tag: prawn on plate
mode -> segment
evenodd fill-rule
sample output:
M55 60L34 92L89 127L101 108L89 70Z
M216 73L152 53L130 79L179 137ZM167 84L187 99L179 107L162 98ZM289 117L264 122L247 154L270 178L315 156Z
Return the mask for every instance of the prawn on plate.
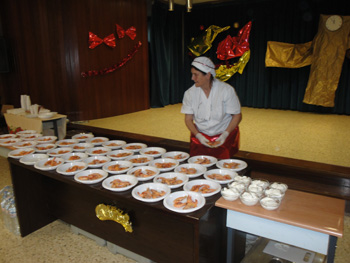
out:
M132 173L135 177L148 177L152 176L156 174L157 173L149 169L145 169L144 172L142 169L138 169L136 170Z
M158 177L157 180L158 181L164 184L171 185L175 185L180 184L184 181L176 178L178 177L167 178L163 177Z
M180 172L180 173L189 174L195 174L197 173L197 169L193 168L189 168L181 167Z
M116 165L110 165L108 168L108 170L113 171L121 171L127 169L127 167L124 167L118 164L114 164Z
M179 208L181 208L185 210L197 207L198 205L198 200L192 200L192 197L189 195L185 196L181 196L175 199L174 199L173 203L174 207Z
M215 180L222 181L224 181L232 179L230 175L226 174L227 175L223 175L214 173L209 175L208 174L208 178Z
M224 168L234 169L238 168L240 164L238 163L233 162L229 163L225 162L223 165Z
M170 168L174 166L176 164L174 163L168 162L170 163L155 163L155 166L158 168L164 169L165 168Z
M86 181L91 180L96 180L103 177L101 174L97 173L93 173L91 174L90 174L86 176L80 176L78 179Z
M202 158L198 158L195 162L195 163L200 164L211 164L211 163L210 159L206 158L206 157Z
M123 181L119 179L116 179L111 182L111 187L114 188L124 188L131 185L131 183L127 181Z
M158 191L154 189L148 188L146 188L148 189L142 192L143 193L138 192L138 195L143 198L148 199L155 199L161 197L165 195L165 191Z
M67 173L72 172L74 172L80 170L84 168L84 166L81 166L75 165L71 167L66 170Z
M207 184L204 184L200 185L195 185L189 190L191 191L203 193L211 193L215 191L217 189L213 189Z

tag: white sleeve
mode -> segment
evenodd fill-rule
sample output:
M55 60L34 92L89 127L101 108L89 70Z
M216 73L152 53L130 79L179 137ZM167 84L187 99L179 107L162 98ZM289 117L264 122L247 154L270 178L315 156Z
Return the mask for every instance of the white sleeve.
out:
M181 113L188 114L194 114L192 106L192 102L191 95L189 90L187 90L184 95L183 100L181 111Z
M231 87L227 89L228 93L225 101L226 113L229 114L237 114L241 113L241 107L240 102L236 93L233 87Z

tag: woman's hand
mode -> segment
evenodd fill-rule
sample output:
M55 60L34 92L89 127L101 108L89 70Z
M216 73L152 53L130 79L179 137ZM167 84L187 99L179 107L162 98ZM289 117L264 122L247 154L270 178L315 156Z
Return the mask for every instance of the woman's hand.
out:
M197 133L196 136L196 137L200 142L201 144L207 147L211 148L212 147L208 144L209 140L202 135L201 133Z
M225 131L217 138L216 142L220 142L214 146L212 147L216 148L222 145L226 140L229 134L227 131Z

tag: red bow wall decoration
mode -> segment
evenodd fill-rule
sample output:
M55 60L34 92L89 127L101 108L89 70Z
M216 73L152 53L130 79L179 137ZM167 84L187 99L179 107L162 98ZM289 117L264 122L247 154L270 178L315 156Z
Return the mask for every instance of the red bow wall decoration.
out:
M103 43L104 43L108 46L113 48L116 47L115 37L114 34L112 34L104 38L103 40L96 35L91 32L89 32L89 48L92 49L93 49L99 45Z
M132 27L129 28L125 31L122 27L117 24L116 25L116 29L118 36L119 39L124 38L125 35L129 36L132 40L134 40L136 36L136 28L132 26Z

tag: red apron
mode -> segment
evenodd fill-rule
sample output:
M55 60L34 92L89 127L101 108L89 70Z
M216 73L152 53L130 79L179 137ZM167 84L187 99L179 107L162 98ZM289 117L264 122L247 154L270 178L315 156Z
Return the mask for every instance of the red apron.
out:
M239 149L239 139L240 135L239 131L239 127L236 127L229 135L226 140L224 144L216 148L210 148L203 145L200 142L193 134L191 134L190 147L190 154L191 156L202 155L207 155L215 157L219 159L229 159L233 157L233 155L237 153ZM209 136L205 134L201 133L210 141L215 141L221 134L213 136Z

